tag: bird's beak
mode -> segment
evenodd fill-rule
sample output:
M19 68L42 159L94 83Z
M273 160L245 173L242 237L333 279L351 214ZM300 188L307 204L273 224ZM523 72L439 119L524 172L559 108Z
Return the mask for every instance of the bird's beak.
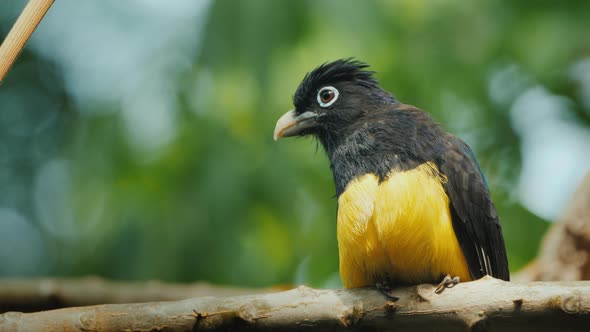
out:
M274 132L274 141L281 137L287 137L294 136L299 134L305 129L311 128L317 126L317 122L318 114L308 111L298 115L296 114L295 110L291 110L282 116L277 122Z

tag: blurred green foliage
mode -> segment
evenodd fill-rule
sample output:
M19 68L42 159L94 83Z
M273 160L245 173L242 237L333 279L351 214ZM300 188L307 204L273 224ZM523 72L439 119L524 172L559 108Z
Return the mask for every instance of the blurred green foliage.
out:
M419 1L410 0L388 1L212 1L205 19L199 49L185 70L173 73L175 107L171 110L177 125L172 139L156 149L139 149L127 136L129 126L120 113L125 104L97 99L83 104L74 101L61 67L35 50L27 49L0 89L0 167L0 206L20 214L41 239L33 259L7 265L0 262L0 276L75 275L95 274L116 279L161 279L169 281L207 280L215 283L255 286L301 282L320 287L339 286L337 245L335 236L336 202L328 161L316 142L304 138L272 142L273 125L280 115L291 108L291 96L305 73L325 61L352 56L369 63L384 87L403 101L428 110L445 127L467 140L473 147L488 178L503 223L512 272L534 257L540 240L549 224L522 207L513 193L520 171L520 139L511 126L509 108L524 86L508 87L508 98L498 102L490 95L490 80L496 71L514 64L536 82L569 99L577 111L577 122L588 128L590 113L582 102L576 83L567 75L572 65L590 55L590 2L518 1L487 0L470 2L455 0ZM15 17L1 16L0 34L4 37ZM11 233L14 243L32 239L20 233ZM11 6L10 1L0 4L0 11ZM46 219L59 220L47 227Z

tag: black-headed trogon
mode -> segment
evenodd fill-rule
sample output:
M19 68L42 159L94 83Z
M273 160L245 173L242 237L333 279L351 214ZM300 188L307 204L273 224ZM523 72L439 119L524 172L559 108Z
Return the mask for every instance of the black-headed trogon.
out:
M509 281L508 262L500 222L485 179L469 146L456 136L446 132L424 111L396 100L393 95L381 88L366 64L352 59L344 59L321 65L306 75L296 90L293 100L295 108L278 119L274 134L275 141L280 137L313 135L321 142L329 158L338 199L337 228L341 278L345 287L362 287L384 282L394 284L414 284L440 281L448 275L459 277L464 282L488 275Z

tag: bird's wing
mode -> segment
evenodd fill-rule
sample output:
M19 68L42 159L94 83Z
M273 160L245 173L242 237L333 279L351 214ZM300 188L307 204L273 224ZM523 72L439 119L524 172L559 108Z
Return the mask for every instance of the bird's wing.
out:
M442 159L440 169L447 178L445 189L450 199L453 225L456 234L469 267L470 273L475 280L487 274L500 279L509 280L508 264L504 241L498 215L491 198L488 186L472 151L469 146L456 136L449 135L447 143L448 145Z

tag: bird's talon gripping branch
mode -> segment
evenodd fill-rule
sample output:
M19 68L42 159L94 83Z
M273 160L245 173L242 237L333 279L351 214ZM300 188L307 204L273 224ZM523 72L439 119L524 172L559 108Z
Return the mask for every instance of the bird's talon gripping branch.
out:
M435 291L436 294L441 294L444 290L448 288L452 288L460 282L460 277L456 276L452 278L451 277L450 275L446 275L436 288Z
M396 301L400 298L394 295L393 295L391 286L386 282L382 282L380 283L376 283L376 288L385 296L389 299L393 301Z

